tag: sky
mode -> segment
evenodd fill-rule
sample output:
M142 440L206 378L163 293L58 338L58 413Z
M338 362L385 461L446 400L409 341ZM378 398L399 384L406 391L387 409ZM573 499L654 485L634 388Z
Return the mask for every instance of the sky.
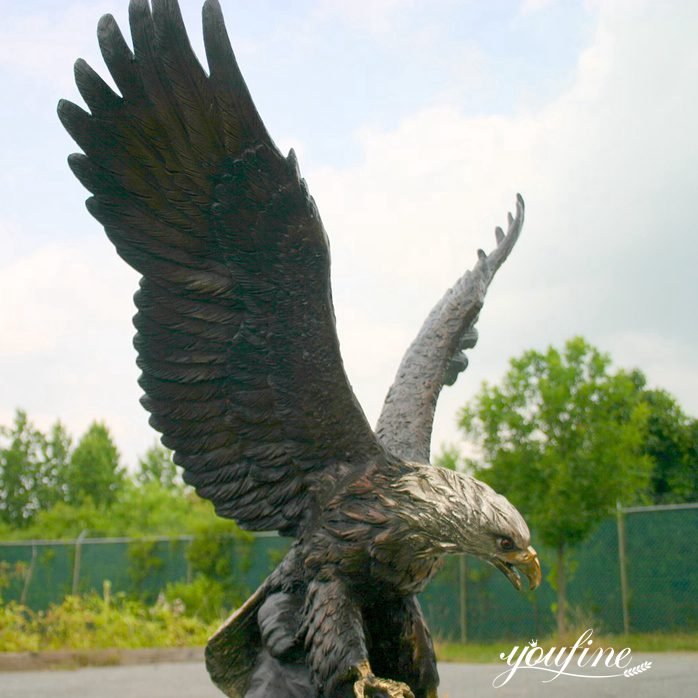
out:
M580 335L612 356L614 368L641 368L650 386L668 389L690 415L698 415L697 239L694 199L698 193L697 3L691 1L579 0L305 0L300 2L221 0L228 30L246 81L269 131L283 152L293 146L332 243L334 309L347 373L370 421L374 424L401 358L427 314L446 289L477 260L477 249L494 247L494 226L503 225L519 191L527 204L525 227L516 248L493 281L479 323L480 343L469 352L470 366L454 387L443 390L435 421L432 452L450 442L468 449L456 427L456 413L486 381L500 381L511 357ZM0 0L0 92L0 424L9 425L19 407L43 430L59 419L78 437L94 419L106 421L128 466L157 439L139 402L132 322L137 276L116 255L101 228L83 207L86 192L67 169L66 156L78 149L59 124L54 107L61 96L82 103L72 80L72 62L82 56L106 78L94 33L100 15L111 11L128 37L127 0ZM203 57L199 1L181 0L194 50Z

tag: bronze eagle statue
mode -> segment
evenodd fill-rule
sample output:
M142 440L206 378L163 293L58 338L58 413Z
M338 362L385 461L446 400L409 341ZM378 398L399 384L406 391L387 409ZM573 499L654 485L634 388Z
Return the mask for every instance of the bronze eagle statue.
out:
M70 168L91 194L86 208L101 223L120 256L142 275L134 320L143 404L190 485L213 503L218 514L254 531L276 531L296 539L285 559L209 641L205 658L213 681L228 696L252 698L436 697L438 680L433 646L417 598L446 553L469 553L494 564L519 588L519 569L534 588L540 581L540 567L525 520L505 498L473 478L428 464L434 408L442 386L453 381L467 363L462 352L478 339L474 327L491 279L517 241L525 210L520 196L506 233L497 228L495 251L480 258L434 308L402 362L374 432L351 390L342 364L332 305L328 239L292 150L285 158L268 135L237 66L217 0L206 0L202 15L208 74L193 54L176 0L130 0L131 50L110 14L100 20L97 33L102 55L120 94L116 93L82 59L75 63L75 80L89 111L61 100L58 117L84 153L69 156Z

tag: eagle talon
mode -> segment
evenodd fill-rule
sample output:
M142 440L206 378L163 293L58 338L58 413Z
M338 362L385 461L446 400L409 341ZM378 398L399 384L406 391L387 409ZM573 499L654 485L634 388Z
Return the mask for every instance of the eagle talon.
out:
M372 675L368 675L361 678L354 683L354 692L355 698L415 698L414 694L410 688L404 683L386 679L382 679Z

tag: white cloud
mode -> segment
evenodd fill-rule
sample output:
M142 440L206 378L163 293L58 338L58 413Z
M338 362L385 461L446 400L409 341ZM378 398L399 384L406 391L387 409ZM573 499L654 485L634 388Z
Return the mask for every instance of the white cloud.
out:
M57 350L67 335L71 334L75 314L79 312L81 318L92 331L109 329L114 313L124 309L125 300L115 295L115 288L134 282L134 274L123 265L117 265L104 260L108 246L103 239L96 243L73 244L55 243L46 245L0 269L0 317L4 317L2 338L0 342L0 360L11 357L44 355Z
M390 32L393 25L393 20L397 12L403 11L414 4L414 0L322 0L319 4L317 10L317 17L338 17L345 21L356 25L373 33L384 34Z
M523 0L520 7L520 13L523 15L531 14L545 9L554 4L557 0Z
M481 343L471 354L472 367L458 388L444 392L434 442L454 439L453 413L482 378L497 379L507 358L529 347L558 343L579 332L618 357L652 373L651 380L665 381L689 410L698 411L695 388L696 360L685 349L679 369L668 371L679 345L696 347L698 339L692 318L696 305L694 261L698 250L691 229L693 192L698 181L690 168L698 153L692 133L698 110L695 94L686 92L698 55L690 36L696 11L683 5L684 17L653 5L627 13L603 6L594 43L582 54L573 87L541 109L508 117L469 118L450 108L431 108L406 119L394 131L362 131L363 160L356 168L311 172L309 178L335 249L335 289L345 283L351 292L335 294L340 319L362 297L355 285L378 285L382 305L367 300L364 315L392 329L381 351L394 354L394 367L405 348L405 327L413 337L429 308L464 269L474 263L476 247L491 247L491 227L501 223L519 188L528 202L527 222L520 243L494 283L480 323ZM661 325L667 334L660 360L650 362L648 355L631 350L632 336L654 337ZM365 367L355 379L358 395L377 410L385 388L372 385ZM366 321L355 326L339 321L346 344L360 351ZM350 362L364 367L373 362L373 340L364 334L363 357ZM672 290L677 287L694 292L691 298ZM678 322L666 328L673 312Z
M16 406L25 409L40 428L46 429L59 418L73 434L80 434L94 419L106 421L131 464L155 437L147 425L146 415L138 403L140 392L136 382L135 352L131 346L133 305L130 298L137 285L137 275L117 258L106 238L96 237L78 244L52 243L18 257L0 269L0 315L3 319L0 348L4 400L0 406L0 423L9 424Z
M693 135L698 109L692 87L698 67L698 52L692 36L698 10L692 3L675 2L670 10L657 4L600 4L598 28L593 42L582 56L572 85L548 104L506 116L469 117L451 106L431 106L409 116L392 129L365 128L356 134L363 153L356 166L305 171L332 241L334 298L347 371L370 418L374 421L402 354L432 305L464 269L474 265L477 247L492 248L494 225L504 225L518 190L527 200L527 219L521 240L493 284L479 325L481 342L470 354L471 366L455 387L445 390L439 406L434 445L455 440L454 413L483 379L498 380L509 358L530 347L542 347L580 333L613 356L617 365L640 366L652 382L672 390L688 410L698 414L698 330L694 322L696 295L694 264L698 251L692 229L698 143ZM92 224L94 243L54 243L30 251L16 242L0 273L0 312L4 322L0 342L5 397L0 423L7 423L16 404L45 426L59 417L77 434L94 418L106 419L130 463L154 437L139 406L130 317L135 279ZM0 47L0 64L41 74L49 68L45 55L32 63L31 50L50 41L47 24L41 32L17 25L26 41ZM77 35L93 44L96 9L91 6ZM25 237L21 224L0 224L0 239ZM87 216L77 199L73 214L83 222ZM0 46L9 36L15 24L0 30ZM65 60L72 62L76 48L65 48Z
M685 410L694 415L698 415L698 367L696 363L696 355L695 346L671 337L666 337L652 332L626 331L620 331L609 335L606 348L614 358L617 365L640 366L648 379L648 387L664 389L675 395L681 395L681 403Z
M22 14L7 13L0 29L0 66L14 74L42 80L55 84L56 80L62 81L60 87L64 89L72 86L72 75L70 70L56 71L56 65L71 66L77 54L94 59L98 54L95 32L97 21L102 14L113 10L113 3L103 2L74 2L50 14L43 10Z

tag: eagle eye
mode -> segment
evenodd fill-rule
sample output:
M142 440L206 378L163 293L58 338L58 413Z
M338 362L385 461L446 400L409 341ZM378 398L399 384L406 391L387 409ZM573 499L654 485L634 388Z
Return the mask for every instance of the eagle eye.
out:
M498 546L501 550L505 552L509 552L515 549L516 547L513 541L510 537L506 536L502 536L497 539Z

